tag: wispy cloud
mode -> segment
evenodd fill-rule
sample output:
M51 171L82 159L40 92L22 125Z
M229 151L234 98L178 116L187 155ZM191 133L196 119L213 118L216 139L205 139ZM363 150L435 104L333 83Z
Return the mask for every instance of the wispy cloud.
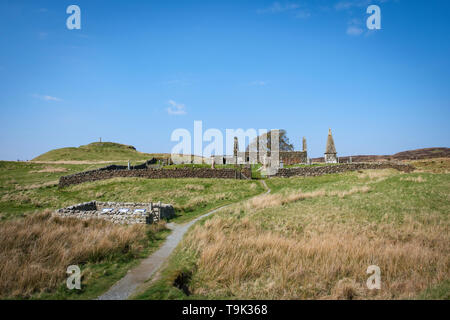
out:
M340 0L342 1L338 1L335 5L334 8L339 11L344 10L349 10L353 8L357 8L366 7L372 4L376 4L377 3L381 4L384 3L389 2L389 0Z
M290 2L286 3L274 2L270 7L264 8L257 10L257 14L276 14L289 12L295 16L295 18L301 19L305 19L311 17L311 13L306 4L300 3L294 3Z
M168 85L180 84L181 82L181 80L177 79L172 80L164 81L163 84Z
M355 7L361 7L369 5L370 1L371 0L344 0L336 3L334 7L335 7L335 9L339 11L342 10L347 10L351 9Z
M190 81L183 79L174 79L170 80L164 81L161 83L164 85L171 86L175 85L186 86L191 84Z
M173 115L183 115L187 114L185 105L183 104L178 103L172 100L169 100L168 102L170 106L167 109L168 114Z
M38 38L42 40L46 39L48 37L48 33L44 32L39 32L38 34Z
M46 101L56 101L54 102L64 101L61 99L53 96L47 95L43 95L33 94L33 96L34 98Z
M266 86L268 83L268 81L263 81L259 80L257 81L253 81L249 83L252 86Z
M299 10L296 14L296 18L303 19L309 18L311 15L311 13L307 10Z
M364 31L363 27L362 26L362 22L359 20L355 18L353 19L351 19L348 23L347 29L346 31L347 35L353 36L357 36L361 35Z
M363 33L363 29L361 27L355 26L348 26L348 27L346 31L347 34L353 36L358 36L362 34Z
M299 4L293 3L280 4L279 2L274 2L270 7L262 9L258 9L257 12L258 14L273 13L271 14L278 13L297 9L301 6Z

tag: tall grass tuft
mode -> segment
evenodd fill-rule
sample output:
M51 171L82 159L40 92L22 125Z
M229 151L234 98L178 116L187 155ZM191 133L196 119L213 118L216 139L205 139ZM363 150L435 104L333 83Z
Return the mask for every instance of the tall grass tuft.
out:
M136 257L155 233L165 227L163 224L151 226L139 225L125 226L99 220L81 220L69 218L62 219L57 217L52 217L48 211L43 213L31 215L23 219L11 220L0 224L0 298L29 298L38 293L49 292L60 286L67 276L66 271L69 265L80 265L91 262L111 261L113 259L130 259Z

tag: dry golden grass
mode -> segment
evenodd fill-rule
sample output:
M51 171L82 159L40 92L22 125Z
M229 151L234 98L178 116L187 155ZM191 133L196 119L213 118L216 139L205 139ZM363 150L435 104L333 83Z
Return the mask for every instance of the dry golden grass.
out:
M5 201L3 202L9 201L13 201L25 203L29 203L33 200L32 199L26 192L15 192L13 193L8 193L2 196L1 201Z
M435 158L433 159L420 160L412 161L407 161L410 163L414 166L416 167L416 172L440 173L450 173L450 158Z
M58 185L58 181L56 179L55 181L51 181L43 183L37 184L31 184L22 186L18 185L15 186L15 189L19 191L22 190L30 190L37 189L45 187L55 186Z
M304 232L288 236L267 230L245 218L237 221L232 218L217 217L207 221L203 227L198 227L188 236L186 249L195 251L198 255L197 270L191 289L194 294L218 296L230 296L246 299L328 299L411 298L431 284L435 284L448 278L450 265L448 244L450 240L448 227L436 225L424 228L412 220L397 228L391 224L376 224L366 225L326 223L327 212L317 212L318 218L316 222L305 226ZM368 265L378 265L382 271L382 290L375 295L365 287L368 276L366 270Z
M58 287L67 276L66 270L69 265L78 265L90 262L106 261L116 255L137 255L148 238L146 226L142 225L124 226L116 225L106 221L96 220L81 221L77 219L52 217L50 211L40 214L35 214L22 219L7 221L0 225L0 298L13 297L29 297L37 293L51 291ZM152 227L157 229L164 228L163 224Z
M365 170L359 173L358 176L360 179L364 179L375 180L378 182L383 180L390 176L395 172L394 169L388 169L378 170L375 169L371 170Z
M257 184L256 183L252 183L249 188L252 190L255 190L257 188Z
M357 193L366 193L370 191L370 187L366 186L362 186L358 187L353 187L347 191L328 191L321 189L309 192L302 193L301 190L287 194L266 194L259 196L253 198L246 203L246 209L260 209L274 207L283 205L289 203L312 198L328 196L337 196L341 198Z
M185 189L186 189L190 191L201 191L205 189L206 188L202 185L187 184L186 186L185 184Z
M187 210L192 210L196 207L200 206L204 206L211 202L216 201L224 200L228 198L232 198L230 193L221 192L221 193L210 194L206 195L195 196L189 199L182 207L182 209Z
M45 167L45 168L40 170L34 171L30 171L30 173L52 173L67 172L68 170L67 168L61 167Z
M419 182L417 183L426 182L426 179L422 178L424 177L419 176L417 177L409 177L399 179L402 181Z
M352 175L342 175L340 180L322 178L323 184L314 182L319 180L298 179L298 184L292 183L274 194L263 195L249 200L243 205L228 208L188 233L177 257L194 256L196 260L189 288L192 294L202 297L231 297L241 299L405 299L414 298L426 289L450 279L450 224L445 213L448 207L448 176L424 174L420 176L403 174L383 170L378 173L370 171ZM369 276L366 272L369 265L378 265L381 270L381 290L369 290L365 284ZM316 186L315 190L307 192L295 191L295 185L306 188ZM347 185L347 191L341 191Z

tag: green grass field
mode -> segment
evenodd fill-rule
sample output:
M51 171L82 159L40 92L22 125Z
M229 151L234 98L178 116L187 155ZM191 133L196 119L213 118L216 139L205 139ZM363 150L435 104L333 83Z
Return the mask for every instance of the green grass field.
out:
M171 257L169 263L156 278L148 282L145 289L135 298L142 299L390 299L448 299L450 272L450 223L449 219L450 205L450 161L442 160L430 165L423 161L418 172L407 174L392 170L370 170L305 178L274 178L266 181L274 192L226 209L204 220L190 231ZM381 268L382 290L369 291L365 284L367 279L366 268L374 264ZM184 279L183 287L179 285L179 279Z
M164 226L121 226L98 221L87 223L77 220L51 218L48 213L57 208L91 200L108 201L162 202L173 204L176 210L175 222L185 222L223 204L237 203L195 225L177 248L160 274L150 281L136 298L143 299L258 299L448 299L450 272L449 232L450 192L450 161L446 159L415 161L416 172L407 174L392 170L369 170L305 178L275 178L266 180L273 193L246 200L265 191L257 180L200 179L161 179L119 178L82 184L58 189L57 182L60 176L101 167L106 163L64 163L0 162L0 297L32 299L91 299L104 292L142 259L158 248L168 234ZM83 270L82 291L68 291L65 286L65 268L70 264L79 264ZM375 292L365 289L366 267L373 263L381 267L383 289ZM252 174L254 178L259 178L256 165Z
M59 189L57 183L60 176L102 167L105 163L85 164L38 163L28 162L9 162L1 161L0 166L0 213L1 245L7 246L0 252L0 282L4 284L0 289L0 298L65 299L89 299L94 298L104 292L133 266L156 249L168 234L163 224L156 231L153 226L144 226L136 230L132 227L117 225L93 224L88 230L71 228L73 223L79 225L82 221L72 222L68 219L36 218L43 212L49 212L62 207L91 200L108 201L139 202L160 201L175 205L176 217L173 221L182 223L219 206L244 199L260 193L264 190L260 183L256 181L217 179L165 179L155 180L135 178L119 178L82 184ZM82 291L69 291L65 286L65 270L61 264L71 251L75 257L70 263L80 265L83 272ZM110 239L107 247L98 234L110 229L114 233L121 234L118 238ZM67 248L52 247L70 236L66 241ZM82 239L91 237L92 241L88 243L77 242L77 238ZM15 291L11 282L20 283ZM33 244L43 242L42 247L37 247ZM17 230L24 230L22 236L17 234ZM74 252L85 252L81 255Z
M103 166L102 164L89 165L47 164L41 164L22 162L0 162L1 181L0 198L0 219L5 219L45 209L55 209L82 202L93 200L103 201L146 202L159 202L174 204L177 215L176 222L186 221L201 214L210 209L254 195L263 191L261 185L255 181L222 179L161 179L157 180L138 178L119 178L82 184L59 189L56 182L60 176Z

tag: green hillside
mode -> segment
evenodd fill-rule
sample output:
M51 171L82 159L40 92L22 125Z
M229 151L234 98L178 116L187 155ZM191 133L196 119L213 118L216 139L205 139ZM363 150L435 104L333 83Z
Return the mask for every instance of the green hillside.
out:
M128 160L146 160L153 157L167 157L167 154L152 154L139 152L132 146L109 142L96 142L90 144L81 146L77 148L75 147L70 147L52 150L41 155L33 159L32 161L105 161Z

